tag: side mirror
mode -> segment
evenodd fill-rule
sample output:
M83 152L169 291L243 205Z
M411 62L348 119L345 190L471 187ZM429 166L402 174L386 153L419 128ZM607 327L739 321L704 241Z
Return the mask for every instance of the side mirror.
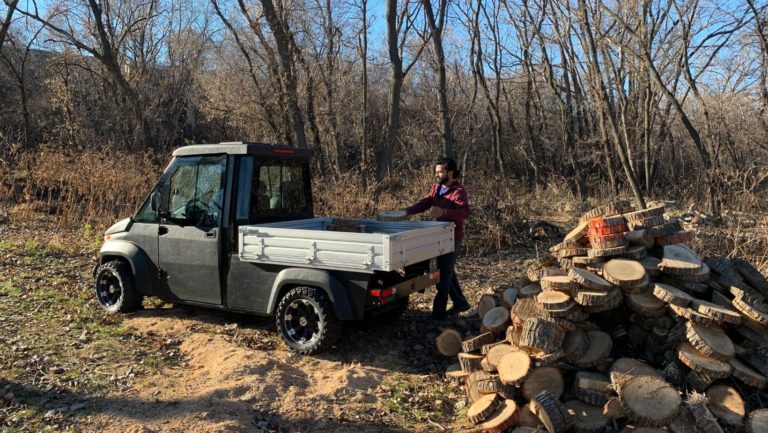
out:
M163 202L162 197L163 197L162 193L162 189L159 191L154 191L150 197L150 201L151 209L158 214L159 217L163 218L168 216L168 212L167 205Z

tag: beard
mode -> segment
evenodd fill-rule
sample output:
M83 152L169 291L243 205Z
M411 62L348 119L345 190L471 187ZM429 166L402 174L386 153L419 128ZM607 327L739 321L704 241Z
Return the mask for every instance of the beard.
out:
M449 179L446 175L445 177L439 177L438 179L438 183L442 185L446 185L449 181Z

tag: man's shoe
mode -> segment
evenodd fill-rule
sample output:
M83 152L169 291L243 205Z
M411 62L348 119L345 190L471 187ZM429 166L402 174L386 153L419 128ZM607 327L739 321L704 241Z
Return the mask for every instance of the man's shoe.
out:
M447 311L447 315L452 316L457 316L466 311L470 310L471 306L471 305L466 304L468 305L460 306L453 306Z

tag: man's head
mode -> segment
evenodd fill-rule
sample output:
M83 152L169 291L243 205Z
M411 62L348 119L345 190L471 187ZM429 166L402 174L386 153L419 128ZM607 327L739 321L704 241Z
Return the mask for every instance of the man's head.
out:
M444 158L437 162L436 161L435 170L435 175L439 184L446 185L455 179L460 178L460 171L459 171L455 160L451 158Z

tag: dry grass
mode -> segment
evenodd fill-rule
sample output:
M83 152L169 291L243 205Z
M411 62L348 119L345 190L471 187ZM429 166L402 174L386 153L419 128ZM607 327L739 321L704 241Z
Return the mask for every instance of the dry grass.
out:
M0 200L10 206L10 217L19 220L30 220L41 212L51 214L58 228L80 234L85 231L97 235L105 228L117 220L134 213L158 177L169 158L167 154L148 153L137 155L108 150L63 152L54 148L45 148L33 154L20 154L15 159L18 163L14 169L0 171ZM610 187L603 183L593 183L594 196L584 203L570 190L566 178L541 186L530 187L514 179L500 179L487 174L474 172L463 180L469 194L473 214L467 224L467 247L474 255L503 251L516 246L531 246L533 239L529 228L538 221L547 221L567 230L575 224L578 216L592 206L611 199ZM340 177L318 177L314 179L315 214L342 217L374 217L378 211L396 209L410 205L427 192L433 180L429 166L420 172L402 173L391 179L386 190L376 196L373 185L366 186L361 172L350 172ZM752 186L734 181L723 183L722 197L727 211L723 224L702 229L696 245L700 252L745 257L764 271L768 265L768 230L762 207L768 200ZM704 210L706 201L700 196L702 188L680 186L672 196L683 209L693 208ZM631 197L625 190L622 197Z

